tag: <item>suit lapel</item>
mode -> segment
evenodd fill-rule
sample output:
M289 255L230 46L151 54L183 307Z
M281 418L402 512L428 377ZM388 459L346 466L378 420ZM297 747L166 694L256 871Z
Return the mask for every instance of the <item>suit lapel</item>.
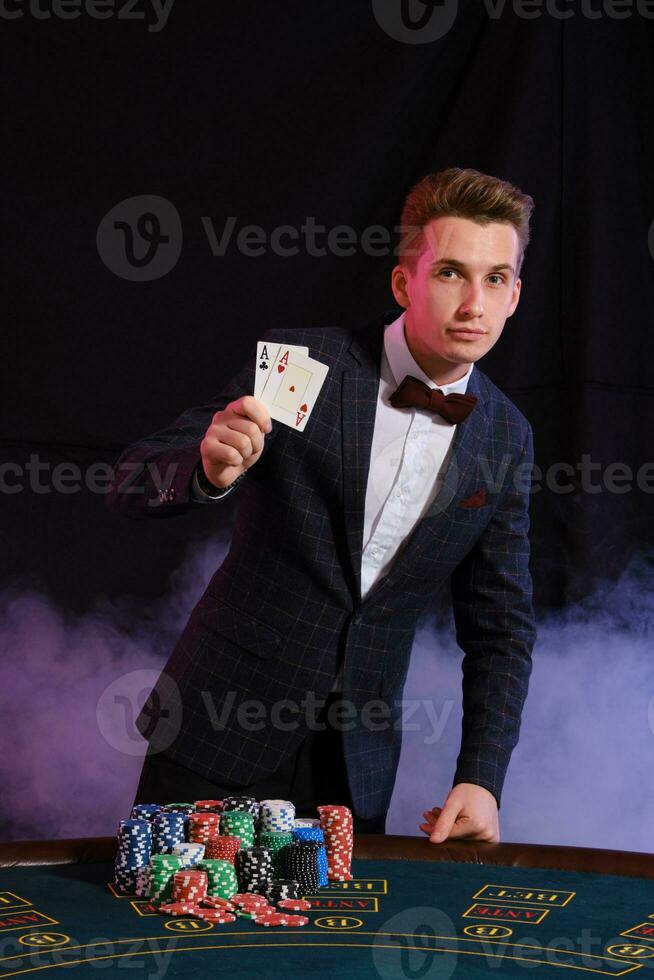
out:
M343 374L341 407L344 502L344 512L348 550L357 603L361 600L361 563L366 493L380 379L380 370L384 324L397 317L396 312L377 318L355 335L348 350L348 361Z

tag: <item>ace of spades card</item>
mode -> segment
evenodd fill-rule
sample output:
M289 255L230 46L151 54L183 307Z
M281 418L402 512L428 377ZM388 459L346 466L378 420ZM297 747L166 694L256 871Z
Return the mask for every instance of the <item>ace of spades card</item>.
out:
M261 399L268 408L272 418L285 424L298 431L303 431L312 412L329 369L325 364L285 347L275 365L271 376L263 391Z

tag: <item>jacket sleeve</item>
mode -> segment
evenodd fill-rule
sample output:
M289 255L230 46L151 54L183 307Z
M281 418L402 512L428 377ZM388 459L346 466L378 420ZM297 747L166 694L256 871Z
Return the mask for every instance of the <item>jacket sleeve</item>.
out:
M529 568L529 492L533 451L532 432L529 426L520 455L508 472L502 493L490 522L473 549L453 572L451 583L457 641L463 652L463 718L461 747L453 784L467 782L483 786L494 794L499 808L504 780L513 748L518 742L522 710L526 698L531 670L531 654L536 636L532 599L532 584Z
M254 390L255 358L251 356L238 373L215 398L202 405L187 409L171 424L126 448L112 463L112 476L105 504L111 511L130 518L167 517L186 512L191 507L203 506L192 494L193 478L196 466L201 460L200 445L213 416L216 412L224 409L228 403ZM278 431L278 425L273 421L272 432L266 435L262 455L255 465L259 465ZM270 331L262 336L270 340L273 333L277 341L283 341L282 331Z

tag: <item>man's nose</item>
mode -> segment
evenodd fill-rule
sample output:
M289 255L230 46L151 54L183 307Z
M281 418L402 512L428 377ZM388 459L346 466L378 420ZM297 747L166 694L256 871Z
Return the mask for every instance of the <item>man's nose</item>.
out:
M481 285L471 285L460 307L460 312L465 316L469 318L478 317L484 313L483 297Z

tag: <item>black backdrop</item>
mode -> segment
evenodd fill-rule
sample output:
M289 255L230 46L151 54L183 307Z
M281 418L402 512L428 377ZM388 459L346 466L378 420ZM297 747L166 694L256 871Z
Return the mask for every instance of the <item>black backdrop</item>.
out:
M117 16L125 0L118 0L110 18L43 19L15 0L16 19L0 18L3 45L4 140L3 231L8 302L4 330L1 460L6 481L24 488L2 495L2 585L40 588L68 610L86 609L98 595L157 597L190 542L202 540L219 518L200 509L169 521L128 522L108 513L98 492L35 492L18 473L31 458L43 464L46 488L53 467L66 461L86 470L220 390L268 327L360 323L394 306L388 283L393 254L312 255L300 244L296 256L245 255L232 243L223 257L213 255L205 232L208 217L219 232L229 216L270 233L279 225L351 226L359 237L372 224L394 229L404 193L424 173L447 166L471 166L512 180L536 201L520 306L500 341L480 365L526 414L534 426L537 462L544 471L559 460L575 466L587 454L604 469L614 462L636 469L653 459L653 261L647 234L654 218L652 20L624 3L618 20L606 1L558 4L573 15L565 20L530 5L530 20L509 7L494 18L480 0L462 0L450 30L430 43L409 43L394 36L392 2L244 0L234 4L177 0L162 30L143 0L134 9L145 21ZM587 493L577 478L571 492L535 491L532 504L533 569L539 606L557 606L586 592L599 576L613 576L652 543L652 473L649 489ZM153 281L132 282L108 269L96 246L97 226L117 203L138 195L161 195L177 209L184 232L180 257L171 272ZM234 504L226 502L221 514L228 526Z

